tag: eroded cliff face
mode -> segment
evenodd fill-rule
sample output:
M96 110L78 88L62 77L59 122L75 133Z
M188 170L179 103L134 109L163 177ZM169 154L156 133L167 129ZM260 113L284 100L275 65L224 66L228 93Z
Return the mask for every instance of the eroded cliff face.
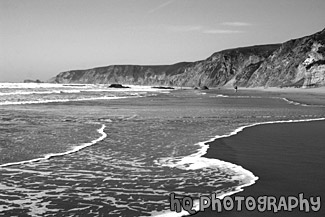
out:
M232 49L216 52L207 59L195 62L183 62L171 65L150 66L132 65L116 65L84 70L73 70L60 73L49 82L64 83L99 83L103 84L118 83L126 84L147 85L196 86L208 86L213 87L226 85L249 86L318 86L325 85L325 29L313 35L289 41L282 44L264 45Z
M298 87L315 86L321 86L325 85L325 76L324 72L325 62L325 28L324 30L313 35L297 39L291 40L282 44L274 53L267 58L253 74L248 81L248 86L294 86Z
M205 60L194 62L183 62L172 65L151 66L129 65L116 65L85 70L73 70L61 73L50 80L51 82L62 83L98 83L102 84L117 83L143 85L161 85L184 86L218 86L223 85L230 81L238 80L237 84L246 85L248 79L256 69L279 45L275 45L266 45L232 49L215 53Z
M173 85L171 77L176 77L174 76L178 74L183 73L184 67L191 63L184 62L171 65L152 66L130 65L116 65L85 70L74 70L61 73L55 77L51 79L53 82L62 83L89 83L93 84L100 83L98 84L121 83L125 84L148 85Z
M325 85L325 56L324 52L325 50L325 46L317 42L313 43L311 51L307 53L308 57L305 60L305 61L300 64L299 63L297 77L301 77L303 80L303 87L321 86Z

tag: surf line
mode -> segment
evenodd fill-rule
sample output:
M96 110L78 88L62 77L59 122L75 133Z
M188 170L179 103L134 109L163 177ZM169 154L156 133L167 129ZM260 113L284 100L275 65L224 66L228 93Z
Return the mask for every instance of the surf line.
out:
M70 102L83 101L100 100L110 100L117 99L132 98L130 97L119 97L115 96L109 97L110 96L105 96L103 97L86 98L72 99L59 99L49 100L31 101L14 102L10 102L4 101L6 102L0 102L0 105L15 105L32 104L40 104L53 103Z
M290 100L286 98L279 98L285 101L290 104L303 106L316 107L325 107L324 105L312 104L307 104L296 102L292 100Z
M54 157L58 157L74 153L79 151L85 148L93 145L101 141L107 137L107 135L104 131L105 127L106 129L106 124L102 124L101 128L96 131L100 134L102 135L98 138L91 141L87 143L83 143L80 145L76 146L71 150L65 152L59 153L53 153L47 154L43 157L23 161L7 163L0 165L0 169L4 167L8 167L9 166L25 164L30 163L37 162L45 160L49 160L49 159Z
M312 104L307 104L294 101L284 97L267 97L266 100L267 98L272 99L279 99L284 101L290 104L298 106L318 107L325 107L324 105ZM218 94L219 95L211 96L209 97L212 98L246 98L259 99L263 99L263 97L257 96L232 96L228 95Z
M218 135L206 141L197 143L197 145L201 146L201 149L197 152L188 156L178 159L178 163L170 163L168 162L164 164L160 162L163 166L176 167L181 169L190 170L203 168L205 166L195 166L195 164L199 164L203 162L211 161L212 164L217 164L220 166L227 167L236 172L245 176L244 180L248 178L249 181L238 186L234 190L221 194L217 196L218 199L222 199L227 196L228 196L244 191L243 187L247 187L255 184L259 177L255 175L250 171L246 169L239 165L217 159L201 157L207 153L210 143L218 139L229 137L236 135L240 132L247 128L254 127L254 126L271 124L286 123L310 122L315 121L325 121L325 117L323 118L306 119L286 120L273 121L261 122L255 123L243 126L237 128L228 134ZM179 217L191 215L187 211L183 210L179 213L168 210L163 211L151 213L156 217ZM200 208L199 205L199 200L194 200L192 209L199 213ZM192 164L185 169L184 164Z
M254 127L254 126L271 124L286 123L295 123L304 122L321 121L325 121L325 117L321 118L305 119L287 120L271 121L264 122L260 122L247 125L239 127L230 133L225 135L217 136L205 142L203 142L204 146L205 146L202 151L200 151L199 155L202 156L207 153L209 146L208 142L209 143L214 141L218 139L224 138L236 135L240 132L244 130L246 128ZM234 191L228 192L220 196L220 199L225 198L223 197L227 196L243 191L243 187L246 187L251 185L255 183L256 180L258 180L258 177L256 176L251 172L238 165L232 163L226 162L224 163L229 163L229 165L234 165L238 166L238 169L246 173L246 175L249 175L254 178L248 183L239 186L238 185ZM201 147L202 146L201 144L203 143L200 143Z

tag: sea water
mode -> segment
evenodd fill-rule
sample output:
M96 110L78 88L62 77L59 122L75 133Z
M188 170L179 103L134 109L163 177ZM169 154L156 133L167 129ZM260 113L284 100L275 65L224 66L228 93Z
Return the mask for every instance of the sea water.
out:
M216 90L201 91L197 90L164 90L135 86L128 89L111 89L104 85L22 84L0 84L0 215L61 216L142 216L158 215L175 216L175 212L169 212L169 194L174 193L180 197L190 196L195 198L216 192L220 197L242 190L242 187L253 184L259 177L254 172L233 163L201 157L209 150L205 142L225 136L234 135L245 126L268 122L319 119L324 117L324 108L302 106L288 102L280 98L268 98L249 96L229 96L221 94Z

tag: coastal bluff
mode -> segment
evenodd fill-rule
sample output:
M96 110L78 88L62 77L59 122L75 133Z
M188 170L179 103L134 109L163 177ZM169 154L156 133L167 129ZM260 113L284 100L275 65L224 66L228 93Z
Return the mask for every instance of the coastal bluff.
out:
M52 83L77 83L106 84L117 83L139 85L158 85L195 87L200 86L217 87L224 86L257 87L312 87L325 86L325 29L312 35L290 40L281 44L260 45L230 49L217 52L206 59L194 62L181 62L170 65L114 65L82 70L73 70L62 72L48 81Z

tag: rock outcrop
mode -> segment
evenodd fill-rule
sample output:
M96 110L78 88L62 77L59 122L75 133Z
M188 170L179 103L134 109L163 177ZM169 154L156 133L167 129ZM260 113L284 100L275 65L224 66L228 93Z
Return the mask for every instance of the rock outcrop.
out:
M120 84L112 84L107 88L129 88L131 87L124 86Z
M232 49L216 52L207 59L195 62L182 62L171 65L143 66L139 65L115 65L84 70L74 70L63 72L50 80L50 82L63 83L96 83L107 84L116 83L142 85L189 86L193 87L200 86L214 87L227 85L246 86L308 86L318 86L325 85L325 29L313 35L297 39L291 40L282 44L262 45Z
M35 80L27 79L22 82L24 83L43 83L43 82L37 79Z

